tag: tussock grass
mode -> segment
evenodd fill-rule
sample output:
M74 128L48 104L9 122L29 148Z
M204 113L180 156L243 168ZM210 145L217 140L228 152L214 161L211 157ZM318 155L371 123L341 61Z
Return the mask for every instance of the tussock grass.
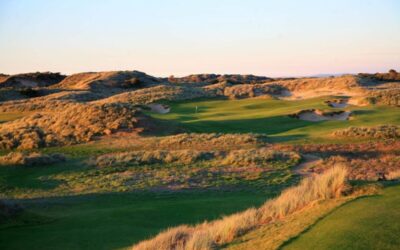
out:
M5 123L0 125L0 149L11 149L15 148L24 149L29 149L49 146L68 145L91 141L94 137L112 133L118 130L131 130L137 127L139 113L132 105L112 104L98 105L78 104L56 113L38 113L10 122Z
M346 129L342 130L335 131L333 134L334 136L349 137L366 138L370 138L387 139L400 138L400 126L390 125L381 125L383 126L367 127L350 127Z
M188 164L193 163L197 161L203 160L207 160L215 157L215 152L204 152L192 150L177 150L173 151L159 150L155 150L153 151L136 151L120 153L113 153L99 156L94 160L94 164L99 167L116 166L122 166L142 164L169 163L179 163Z
M89 162L99 167L116 166L124 166L144 164L169 163L174 163L189 164L201 161L207 161L214 160L214 165L239 166L267 166L270 162L277 161L297 163L300 159L300 155L293 152L280 152L265 148L258 149L239 150L223 151L209 151L187 150L170 150L136 151L111 153L99 156Z
M304 179L298 186L287 189L281 195L274 199L268 201L258 209L252 208L240 213L235 214L222 218L222 219L193 226L182 226L170 229L161 233L153 239L147 240L136 245L131 248L135 250L172 249L200 250L212 249L216 246L220 246L228 243L232 241L237 237L259 226L282 218L313 204L318 201L335 198L340 196L345 187L345 182L347 173L347 169L341 166L335 166L322 174Z
M389 173L385 175L386 179L391 180L396 180L400 179L400 169L398 169L396 170L390 171Z
M0 157L0 166L17 165L31 166L36 165L47 165L65 161L66 159L64 155L62 154L57 153L53 154L45 154L33 152L32 153L16 152L12 152L8 154Z

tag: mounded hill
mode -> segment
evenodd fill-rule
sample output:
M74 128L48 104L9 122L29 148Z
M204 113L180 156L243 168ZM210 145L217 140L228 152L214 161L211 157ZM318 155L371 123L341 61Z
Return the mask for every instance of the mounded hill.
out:
M140 122L145 123L148 118L143 115L133 107L131 105L113 104L96 105L90 104L71 104L64 109L66 110L50 113L36 113L17 120L1 124L0 129L0 149L10 149L14 148L25 149L29 149L50 146L67 145L91 141L97 136L106 135L119 131L130 131L143 132L143 127Z
M4 88L8 87L15 88L27 88L46 87L61 82L66 76L59 74L61 73L42 72L37 72L35 73L30 73L20 74L8 76L4 75L0 76L0 88Z
M94 72L80 73L71 75L66 78L61 82L53 87L54 88L62 89L79 90L89 90L96 91L105 89L110 88L135 88L149 85L158 84L161 80L157 78L138 71L111 71L107 72Z
M172 76L167 79L171 83L194 83L213 84L223 82L228 82L232 84L248 84L263 83L274 80L274 79L268 77L262 76L249 75L231 74L220 75L218 74L194 74L183 77L174 77Z
M269 84L274 84L279 85L287 90L286 95L287 97L291 97L295 99L302 99L311 98L319 96L330 95L342 95L351 96L360 95L364 93L363 83L361 82L359 77L351 75L347 75L343 76L336 77L318 78L301 78L295 79L274 81Z

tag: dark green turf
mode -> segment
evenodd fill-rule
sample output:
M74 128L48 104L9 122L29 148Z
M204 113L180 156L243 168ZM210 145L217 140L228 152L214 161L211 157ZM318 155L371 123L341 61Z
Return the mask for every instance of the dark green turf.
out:
M44 224L36 224L0 229L0 249L108 249L118 249L128 247L137 242L156 234L161 230L184 223L196 223L217 218L222 215L246 209L251 206L257 206L267 199L267 194L239 193L188 193L156 196L152 194L147 195L131 194L109 194L74 197L54 198L35 201L25 201L23 204L30 213L46 217Z

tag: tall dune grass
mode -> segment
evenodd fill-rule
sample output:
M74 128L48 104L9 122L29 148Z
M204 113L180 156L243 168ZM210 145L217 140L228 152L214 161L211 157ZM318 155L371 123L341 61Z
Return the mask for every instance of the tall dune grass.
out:
M345 186L347 170L344 166L336 166L319 175L310 177L303 180L299 185L283 191L281 195L274 199L266 201L259 209L251 208L243 212L237 213L212 222L205 222L201 224L193 226L184 225L166 230L152 239L144 241L132 247L133 250L153 250L157 249L166 250L208 250L231 242L237 237L263 224L278 220L293 213L313 204L318 201L335 198L340 196Z

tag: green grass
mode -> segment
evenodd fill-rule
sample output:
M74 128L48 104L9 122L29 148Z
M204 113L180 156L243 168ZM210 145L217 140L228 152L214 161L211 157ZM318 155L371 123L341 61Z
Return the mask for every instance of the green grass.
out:
M354 111L354 119L349 121L330 121L314 122L304 121L288 117L288 115L303 109L309 109L313 108L327 110L334 110L326 105L324 101L329 99L329 97L304 100L292 101L254 98L235 100L207 100L178 102L168 103L171 107L171 113L167 114L150 114L157 118L176 122L188 130L194 132L250 133L264 133L271 136L272 141L282 142L287 141L318 142L330 140L334 141L337 139L326 137L336 129L346 128L350 126L372 126L384 124L391 124L400 125L400 109L395 107L377 106L358 107L350 106L345 109ZM194 112L198 106L198 113Z
M365 250L372 249L399 249L400 243L400 186L390 187L385 189L382 195L360 199L349 203L338 209L323 219L303 234L286 245L283 249L361 249Z
M14 166L6 166L0 167L0 198L14 199L64 196L80 194L137 191L152 191L164 192L171 186L178 190L213 190L217 189L232 190L258 190L262 192L266 190L280 190L298 181L298 177L292 174L290 168L297 164L297 160L279 161L273 161L266 164L265 168L259 168L260 172L244 171L235 172L225 171L224 166L217 167L206 162L202 162L189 165L175 164L151 164L136 166L112 166L101 168L90 166L79 160L68 160L70 161L49 166L36 166L32 167Z
M44 224L38 224L37 221L31 225L12 227L0 229L0 249L111 249L126 248L139 241L155 235L161 230L184 223L197 223L207 220L215 219L220 216L243 210L251 206L258 206L267 199L267 195L258 193L186 193L160 196L128 193L122 194L111 194L45 199L22 202L29 213L35 214L37 218L44 217Z

